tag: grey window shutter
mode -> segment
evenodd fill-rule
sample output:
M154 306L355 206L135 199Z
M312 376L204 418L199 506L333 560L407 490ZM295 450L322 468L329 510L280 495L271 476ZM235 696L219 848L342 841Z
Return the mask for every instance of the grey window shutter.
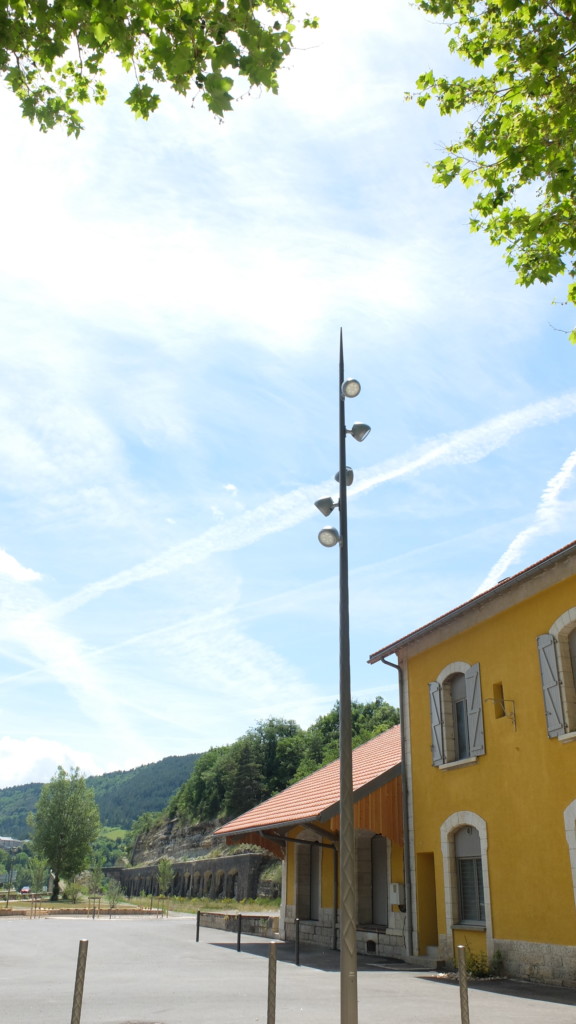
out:
M470 757L483 755L485 750L481 686L480 685L480 669L477 662L466 671L465 676L467 707L470 751Z
M441 684L434 682L429 684L431 722L432 740L432 760L434 765L438 765L444 763L444 756L443 733L442 727L443 723L442 710L442 695Z
M548 735L553 738L564 733L565 728L555 643L554 637L550 634L544 634L537 638L545 710L546 714Z

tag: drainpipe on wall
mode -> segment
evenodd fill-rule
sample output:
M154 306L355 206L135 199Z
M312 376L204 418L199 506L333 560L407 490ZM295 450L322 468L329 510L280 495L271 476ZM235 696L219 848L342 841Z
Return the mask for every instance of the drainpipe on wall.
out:
M410 848L408 783L406 745L404 724L405 718L404 681L402 669L399 664L381 658L381 662L393 668L398 672L401 738L402 777L402 802L404 839L403 848L405 893L406 897L406 930L407 934L406 949L409 956L413 956L412 903L411 870Z

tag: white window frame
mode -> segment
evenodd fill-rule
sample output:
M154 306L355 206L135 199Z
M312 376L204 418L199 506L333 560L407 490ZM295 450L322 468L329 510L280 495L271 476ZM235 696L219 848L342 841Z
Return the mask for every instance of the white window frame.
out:
M459 921L458 877L454 841L455 833L465 826L470 826L476 829L479 835L485 910L485 921L482 926L486 936L486 951L489 958L493 953L493 937L490 888L488 866L488 845L487 824L483 818L471 811L458 811L449 816L442 824L440 830L444 880L444 896L447 936L451 935L454 928L465 930L480 927Z
M566 838L569 853L571 869L574 899L576 906L576 799L564 810L564 819Z

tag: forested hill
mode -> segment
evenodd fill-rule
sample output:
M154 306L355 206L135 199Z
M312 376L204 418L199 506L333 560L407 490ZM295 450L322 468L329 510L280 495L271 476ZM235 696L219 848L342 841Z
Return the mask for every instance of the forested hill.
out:
M125 771L119 771L87 778L88 785L94 789L101 816L102 824L129 829L135 819L148 812L156 813L164 809L167 803L189 777L200 754L190 754L181 756L170 756L156 762ZM27 815L34 810L42 787L41 782L0 789L0 835L22 839L28 837Z
M321 717L305 731L293 721L273 718L259 723L232 744L211 749L200 756L190 777L170 801L164 813L163 818L177 818L191 823L233 818L338 757L339 709L337 704L329 713ZM400 722L398 710L378 697L368 704L352 701L352 739L354 748ZM148 830L150 822L136 822L136 832Z

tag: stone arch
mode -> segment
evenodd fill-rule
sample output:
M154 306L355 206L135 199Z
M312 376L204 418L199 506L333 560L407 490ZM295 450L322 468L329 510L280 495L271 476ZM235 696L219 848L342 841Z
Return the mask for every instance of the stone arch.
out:
M226 884L225 893L227 898L237 898L239 890L239 878L237 869L229 870L226 880Z
M570 860L573 888L574 899L576 904L576 799L568 805L564 812L564 818L566 837Z
M441 847L443 860L444 892L447 938L450 943L453 926L458 923L458 899L456 862L454 846L455 833L464 826L470 826L476 829L479 835L482 864L482 877L484 892L486 922L486 951L489 958L493 952L493 934L491 910L491 902L487 854L488 848L487 826L485 820L472 811L458 811L449 816L441 826Z

